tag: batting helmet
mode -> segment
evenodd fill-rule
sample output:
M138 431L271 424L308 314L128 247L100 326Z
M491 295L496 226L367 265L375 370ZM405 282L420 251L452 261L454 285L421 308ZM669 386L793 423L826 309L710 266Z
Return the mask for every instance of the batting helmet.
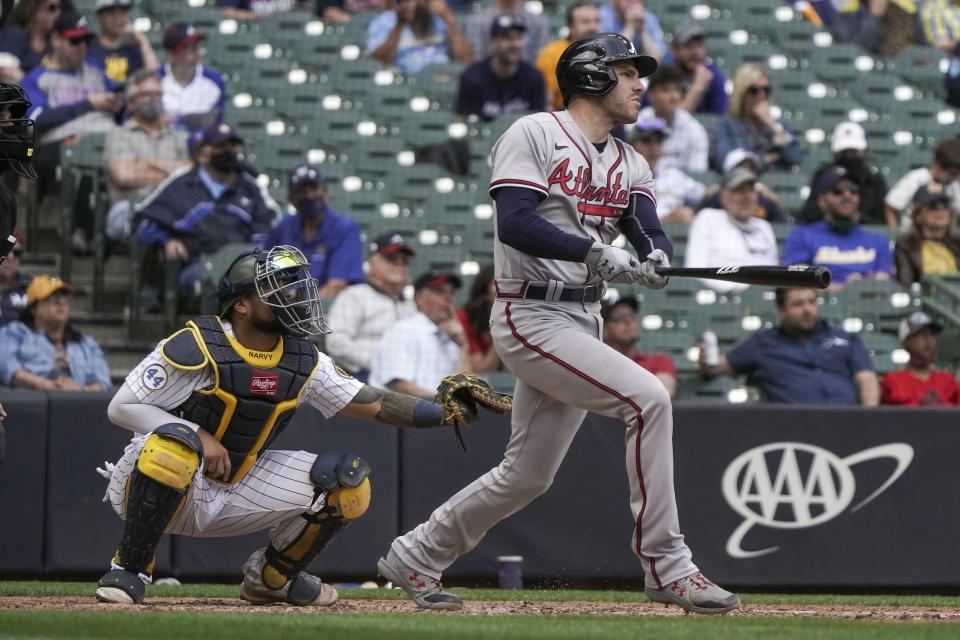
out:
M0 174L9 168L19 175L35 180L38 176L30 163L30 158L33 154L35 146L35 131L34 120L25 117L31 103L26 93L18 85L7 83L0 83Z
M225 272L213 297L219 305L218 310L220 316L226 315L236 301L251 291L256 290L261 300L272 309L276 316L290 334L300 337L329 333L330 329L326 325L320 300L317 282L310 274L309 263L301 251L293 246L281 245L267 250L256 250L243 253L234 260Z
M560 56L555 70L564 105L567 106L572 96L577 93L589 96L603 96L612 90L618 83L617 75L610 65L615 62L625 60L633 61L641 77L647 77L657 69L657 61L653 57L639 54L631 41L618 33L601 33L584 38L569 45Z

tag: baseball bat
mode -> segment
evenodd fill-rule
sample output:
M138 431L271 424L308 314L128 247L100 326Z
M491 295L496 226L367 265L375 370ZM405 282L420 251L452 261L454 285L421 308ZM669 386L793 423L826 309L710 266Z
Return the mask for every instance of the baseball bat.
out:
M696 268L674 268L656 267L656 273L666 276L704 278L737 282L747 284L780 287L805 287L825 289L831 284L831 272L825 267L812 267L799 265L789 266L769 265L771 266L739 266Z

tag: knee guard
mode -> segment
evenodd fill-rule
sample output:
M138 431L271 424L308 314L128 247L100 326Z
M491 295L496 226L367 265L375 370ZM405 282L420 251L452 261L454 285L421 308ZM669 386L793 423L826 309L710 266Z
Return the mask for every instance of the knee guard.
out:
M308 522L297 538L282 550L278 550L271 544L265 549L266 565L263 570L263 581L269 588L278 589L305 568L352 520L361 516L369 507L371 491L368 476L370 469L369 464L359 456L334 452L326 452L318 456L310 472L311 480L317 485L318 491L326 492L326 504L318 514L306 513L302 517Z
M134 573L151 573L154 552L166 527L181 508L186 492L201 461L203 452L202 442L196 433L185 425L171 423L159 427L147 438L127 485L126 516L123 535L115 560L116 564Z

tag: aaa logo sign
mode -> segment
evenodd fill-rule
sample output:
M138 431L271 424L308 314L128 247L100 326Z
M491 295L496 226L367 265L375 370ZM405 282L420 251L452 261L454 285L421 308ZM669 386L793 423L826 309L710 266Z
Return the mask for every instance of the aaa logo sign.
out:
M856 488L855 477L851 467L862 462L882 458L892 458L898 465L884 483L849 511L856 511L877 497L902 475L913 459L913 447L904 443L893 443L870 448L842 459L826 449L799 442L779 442L757 447L738 456L726 469L722 483L723 494L728 504L745 519L728 539L726 550L734 558L751 558L773 553L780 547L746 551L742 546L743 539L754 525L785 529L797 529L816 526L832 519L844 512L853 500Z

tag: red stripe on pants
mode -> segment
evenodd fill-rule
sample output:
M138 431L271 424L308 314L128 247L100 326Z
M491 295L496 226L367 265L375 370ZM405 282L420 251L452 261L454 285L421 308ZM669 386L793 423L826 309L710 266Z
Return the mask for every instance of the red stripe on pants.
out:
M507 322L513 335L523 346L556 363L591 384L630 406L636 413L638 424L635 452L635 461L639 482L642 500L642 504L636 522L636 551L637 555L644 558L650 563L651 572L659 590L663 587L655 568L655 559L644 556L641 551L641 543L642 535L641 523L647 502L647 497L641 465L640 450L642 433L644 425L640 408L635 402L587 375L572 365L528 342L518 331L512 321L510 311L511 302L506 302L505 311Z

